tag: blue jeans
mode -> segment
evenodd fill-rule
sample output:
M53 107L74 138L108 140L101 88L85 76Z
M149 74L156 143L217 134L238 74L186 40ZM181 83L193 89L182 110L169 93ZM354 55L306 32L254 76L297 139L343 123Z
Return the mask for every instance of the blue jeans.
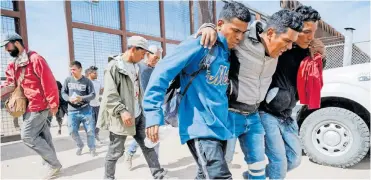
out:
M284 179L287 172L299 166L301 162L302 152L301 143L298 134L298 128L297 121L291 119L283 120L272 115L268 113L261 111L260 114L262 121L264 127L266 132L266 136L265 140L266 144L266 154L269 160L269 164L267 166L267 171L266 175L271 179Z
M134 140L130 145L128 149L128 155L132 156L136 153L137 149L139 146L139 144ZM159 156L159 144L161 143L159 143L154 147L154 151L155 150L157 155Z
M265 172L265 168L266 164L265 159L265 154L264 137L265 133L260 117L258 113L252 113L248 115L244 115L229 111L229 120L235 124L235 132L237 132L236 136L238 136L241 148L243 152L245 157L244 159L248 166L248 170L242 174L245 179L266 179Z
M225 160L226 141L223 141L211 138L201 138L197 139L193 139L186 142L189 148L191 153L195 160L198 167L198 171L195 179L232 179L232 176L228 168L228 166Z
M232 162L235 150L235 146L237 141L237 138L234 138L227 140L227 144L226 149L225 159L227 163L231 163Z
M72 111L68 112L68 126L69 132L73 139L76 143L78 147L79 148L83 148L84 144L81 139L78 131L79 131L80 124L82 123L85 130L87 134L87 143L90 150L95 150L95 123L92 117L92 110L90 106L88 106L76 111Z

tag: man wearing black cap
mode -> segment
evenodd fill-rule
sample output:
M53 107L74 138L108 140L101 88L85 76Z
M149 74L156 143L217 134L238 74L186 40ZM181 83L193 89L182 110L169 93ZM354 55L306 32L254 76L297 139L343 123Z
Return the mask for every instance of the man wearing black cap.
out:
M153 148L147 148L144 143L144 139L146 138L145 129L145 119L142 108L142 98L143 92L140 83L139 68L137 64L139 62L143 59L146 52L154 53L148 50L148 42L145 38L138 36L133 36L128 39L128 49L122 54L113 58L116 59L110 62L105 70L104 77L104 90L99 113L97 127L104 129L108 127L110 140L109 146L105 161L105 179L115 179L115 172L117 160L124 154L125 147L125 143L127 136L133 136L140 147L146 160L154 179L161 179L165 177L166 171L160 166L156 152Z
M23 115L23 122L21 130L21 137L24 143L42 157L45 162L50 165L50 170L46 178L51 178L57 175L62 167L56 155L49 128L47 124L47 118L49 110L54 116L58 110L59 102L58 88L52 72L44 58L35 52L26 49L23 44L22 37L15 33L6 35L1 43L1 47L5 47L5 49L14 59L9 64L5 72L6 78L6 82L0 86L1 90L1 100L6 99L9 94L13 92L16 86L20 86L23 88L23 92L28 101L26 112Z

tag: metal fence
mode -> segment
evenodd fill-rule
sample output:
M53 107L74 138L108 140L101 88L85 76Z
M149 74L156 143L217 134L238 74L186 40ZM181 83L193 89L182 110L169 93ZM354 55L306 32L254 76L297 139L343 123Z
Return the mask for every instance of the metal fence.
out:
M329 69L334 68L341 67L343 66L344 48L344 38L342 37L326 37L320 39L324 42L326 49L326 65L325 69ZM352 55L351 64L358 64L369 63L370 61L370 56L365 52L360 49L356 44L357 43L353 43L352 48Z
M25 13L25 1L20 1L2 0L0 5L1 9L1 31L3 35L16 32L20 34L23 38L23 43L27 46L28 43L27 38L27 33ZM16 139L19 139L20 132L20 128L19 128L23 121L21 118L14 119L8 114L4 108L4 102L1 102L0 118L1 124L1 142L5 142ZM0 75L2 83L5 79L5 72L8 64L11 59L10 54L3 49L5 48L1 48L1 64Z
M6 111L3 106L4 106L3 101L1 104L1 116L0 114L1 120L1 136L7 136L12 135L19 134L19 126L14 126L19 124L23 121L18 121L18 119L17 119L13 121L13 118ZM11 17L1 16L1 25L2 23L1 32L5 34L12 33L16 32L15 22L15 18ZM1 70L0 68L1 77L5 77L5 72L8 64L11 59L10 54L3 49L5 48L1 48ZM8 5L10 4L6 4L2 2L2 5Z
M70 61L76 60L81 62L84 68L94 65L98 67L98 78L102 81L103 70L107 61L108 55L116 55L126 50L128 37L136 35L145 37L152 45L162 46L164 55L173 51L180 42L185 39L197 29L203 22L215 22L215 1L210 0L206 1L196 0L198 1L95 1L85 0L87 1L66 1L65 5L66 9L66 17L69 40Z

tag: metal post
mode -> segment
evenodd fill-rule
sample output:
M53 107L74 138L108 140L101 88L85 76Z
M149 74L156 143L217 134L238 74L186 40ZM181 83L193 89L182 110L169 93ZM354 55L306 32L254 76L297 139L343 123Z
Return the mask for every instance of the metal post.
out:
M348 66L352 64L352 56L353 38L353 30L355 30L354 28L348 27L344 29L346 30L345 34L344 53L343 60L343 66Z

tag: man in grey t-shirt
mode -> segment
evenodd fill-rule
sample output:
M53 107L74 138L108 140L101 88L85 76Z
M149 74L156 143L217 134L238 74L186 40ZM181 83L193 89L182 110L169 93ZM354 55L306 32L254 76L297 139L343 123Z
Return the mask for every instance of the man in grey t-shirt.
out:
M81 155L84 145L82 141L78 132L81 122L87 134L87 142L90 152L92 156L96 156L95 147L95 125L94 120L92 116L92 110L89 104L91 100L95 99L95 92L93 84L89 79L82 75L82 67L80 62L75 61L70 64L71 76L65 80L62 92L63 99L68 102L68 123L69 131L72 137L75 141L78 147L76 155Z

